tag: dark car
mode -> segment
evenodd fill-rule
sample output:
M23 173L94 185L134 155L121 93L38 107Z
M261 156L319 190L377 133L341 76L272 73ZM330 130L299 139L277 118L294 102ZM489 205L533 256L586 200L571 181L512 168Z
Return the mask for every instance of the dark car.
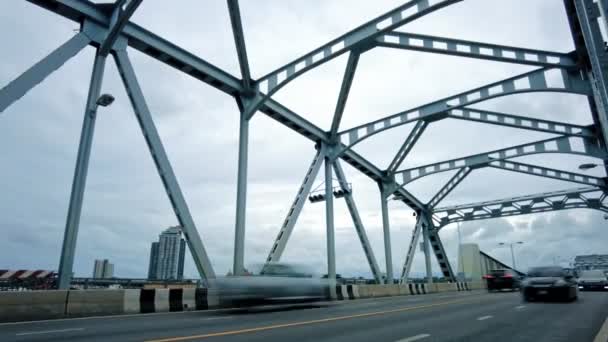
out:
M581 290L602 290L600 291L608 290L608 279L605 274L603 270L584 270L580 272L578 280L578 288Z
M489 292L496 290L509 289L513 291L520 288L520 278L518 274L511 270L507 269L501 269L497 270L491 270L490 273L484 276L484 279L486 279L487 288Z
M573 301L577 299L578 293L577 281L573 275L563 268L558 266L549 266L545 267L536 267L530 269L527 276L522 282L522 294L524 301L531 301L541 299L559 299L569 301Z

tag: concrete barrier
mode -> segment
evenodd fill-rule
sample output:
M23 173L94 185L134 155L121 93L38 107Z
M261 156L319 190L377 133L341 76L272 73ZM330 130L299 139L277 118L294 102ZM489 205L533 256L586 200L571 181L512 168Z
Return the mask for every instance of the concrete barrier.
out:
M103 290L69 291L67 298L66 316L75 317L90 316L119 314L124 313L124 290L107 290Z
M126 314L213 309L219 307L219 298L216 290L203 288L163 289L95 290L0 292L0 322L49 319L68 317L77 317L103 315ZM327 289L334 293L330 300L351 300L362 298L414 295L422 295L430 293L464 291L477 290L487 288L485 282L478 281L467 283L436 283L432 284L420 283L395 284L353 285L337 285Z
M123 305L123 309L124 313L130 314L139 313L141 312L140 297L140 289L124 289Z
M166 312L170 311L170 307L169 298L170 289L155 289L155 293L154 304L155 312Z
M182 298L183 310L186 311L191 311L196 310L195 288L185 288L183 289Z
M9 322L61 318L65 316L68 291L29 291L27 292L0 292L0 322Z

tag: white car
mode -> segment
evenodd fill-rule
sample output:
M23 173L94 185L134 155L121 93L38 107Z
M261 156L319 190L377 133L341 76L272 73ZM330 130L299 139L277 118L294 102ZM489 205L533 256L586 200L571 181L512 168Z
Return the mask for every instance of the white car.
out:
M579 290L602 290L600 291L608 290L608 279L605 274L603 270L584 270L579 274L578 283Z

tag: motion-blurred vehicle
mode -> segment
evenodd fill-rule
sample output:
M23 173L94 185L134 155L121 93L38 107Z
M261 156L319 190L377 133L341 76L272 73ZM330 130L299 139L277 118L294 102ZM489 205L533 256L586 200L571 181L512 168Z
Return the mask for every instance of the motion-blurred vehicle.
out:
M508 269L499 269L495 270L491 270L488 275L483 276L487 284L487 288L489 292L496 290L509 289L513 291L520 288L520 284L521 284L519 275L513 271Z
M287 303L297 303L319 301L327 298L329 289L328 280L323 279L307 266L298 264L282 263L270 263L258 267L259 271L240 276L228 276L216 279L215 283L218 293L221 306L240 307L264 304Z
M583 291L588 290L608 290L608 279L605 274L603 270L584 270L580 272L578 280L578 288Z
M578 297L578 289L577 282L574 276L563 268L559 266L547 266L545 267L536 267L530 269L526 278L522 281L521 288L522 294L524 301L532 301L540 299L559 299L569 301L575 301Z

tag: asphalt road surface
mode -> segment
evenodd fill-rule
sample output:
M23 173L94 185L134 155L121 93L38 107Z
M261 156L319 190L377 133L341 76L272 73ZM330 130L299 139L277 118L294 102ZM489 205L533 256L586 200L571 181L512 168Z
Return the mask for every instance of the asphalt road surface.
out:
M34 322L0 324L0 341L245 341L371 341L375 342L446 341L594 341L597 335L608 331L608 292L581 292L578 301L571 303L539 302L523 303L518 293L489 293L468 292L436 294L421 296L392 297L310 305L264 307L248 310L226 310L105 317Z

